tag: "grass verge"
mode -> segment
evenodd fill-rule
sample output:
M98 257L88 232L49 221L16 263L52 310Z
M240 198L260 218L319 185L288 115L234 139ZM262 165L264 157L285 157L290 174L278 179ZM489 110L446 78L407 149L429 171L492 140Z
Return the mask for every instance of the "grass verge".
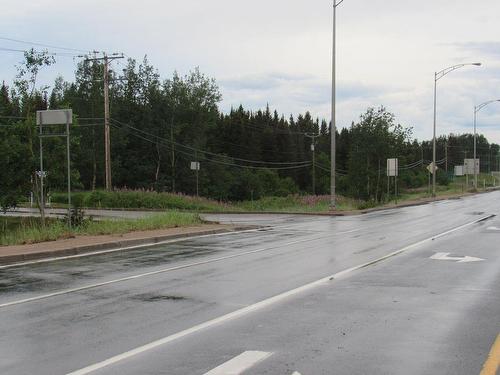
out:
M48 219L44 228L42 228L37 218L0 217L0 246L16 245L43 242L74 237L78 235L94 235L121 234L136 231L140 231L171 228L198 225L203 222L198 215L193 213L173 212L168 212L149 216L144 218L128 220L110 220L96 221L86 220L79 226L69 230L67 224L63 220L55 219Z

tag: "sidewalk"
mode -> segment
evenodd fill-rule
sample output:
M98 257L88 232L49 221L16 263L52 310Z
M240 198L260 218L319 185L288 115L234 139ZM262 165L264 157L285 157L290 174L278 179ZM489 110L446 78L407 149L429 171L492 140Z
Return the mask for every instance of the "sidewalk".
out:
M245 227L233 225L211 224L207 224L193 227L174 228L159 230L134 232L118 235L84 236L78 236L74 238L54 241L31 244L0 247L0 264L7 264L31 260L54 257L67 256L91 252L108 250L140 245L154 244L163 241L175 239L221 233L227 233L240 230L253 229L254 227Z

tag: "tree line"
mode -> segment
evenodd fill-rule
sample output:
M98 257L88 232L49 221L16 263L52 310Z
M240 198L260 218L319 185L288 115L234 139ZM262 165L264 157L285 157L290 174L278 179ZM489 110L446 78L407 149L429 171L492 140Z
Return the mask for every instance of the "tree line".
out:
M330 185L330 126L326 121L314 118L308 113L286 117L268 107L252 112L240 106L225 114L218 109L222 96L215 80L196 69L183 76L176 73L164 80L145 57L141 63L129 58L122 72L110 71L111 149L113 187L118 188L142 189L190 194L196 193L196 175L189 165L194 161L200 162L199 189L201 195L224 201L255 199L266 195L311 194L328 194ZM36 81L40 70L55 62L47 53L30 50L25 53L25 62L20 65L12 88L3 83L0 89L0 160L3 172L0 181L0 206L5 207L15 205L21 197L39 189L39 145L35 117L36 110L72 108L75 118L71 131L72 177L74 189L87 190L102 189L104 185L103 64L98 61L83 61L78 64L73 81L66 81L59 76L51 87L40 87ZM432 160L432 142L413 139L411 128L398 124L394 115L382 107L368 109L359 119L337 133L337 184L339 193L364 200L385 200L387 192L386 158L399 157L401 185L405 188L417 188L427 184L428 176L425 166ZM454 165L462 164L464 157L472 157L473 138L471 134L451 135L438 138L439 182L446 184ZM64 190L66 178L65 140L56 138L44 139L44 162L48 174L46 180L49 191ZM483 169L498 170L499 146L479 135L478 150ZM311 146L314 140L314 166Z

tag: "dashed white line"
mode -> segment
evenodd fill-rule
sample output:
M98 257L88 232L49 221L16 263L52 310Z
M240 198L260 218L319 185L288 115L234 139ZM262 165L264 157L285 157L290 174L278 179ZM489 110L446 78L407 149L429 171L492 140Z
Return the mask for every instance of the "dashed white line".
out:
M273 353L269 352L255 351L245 351L245 352L228 361L204 374L205 375L240 375L246 370L252 367L270 357Z

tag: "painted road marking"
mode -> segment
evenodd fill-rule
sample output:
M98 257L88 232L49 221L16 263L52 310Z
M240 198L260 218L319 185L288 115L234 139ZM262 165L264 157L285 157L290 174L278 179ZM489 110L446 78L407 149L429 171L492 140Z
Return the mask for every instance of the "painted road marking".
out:
M261 362L270 357L273 353L269 352L255 351L245 351L245 352L230 360L217 367L206 373L203 375L237 375L242 374L246 370Z
M458 263L476 262L480 261L484 261L485 259L474 257L469 256L459 257L453 257L449 256L451 254L449 253L439 252L430 257L430 259L437 260L451 261L455 261Z
M486 361L484 364L480 375L496 375L500 367L500 333L496 339L493 345Z
M500 228L499 227L495 227L493 225L492 227L488 227L487 230L492 231L500 231Z
M378 263L417 247L426 243L463 229L486 219L485 217L449 230L429 238L420 241L369 262L358 265L296 288L274 296L232 312L194 326L179 332L138 347L75 371L66 375L85 375L151 350L172 342L179 339L201 331L247 315L284 301L287 299L314 289L321 286L330 285L331 281L340 279L348 275L353 272Z
M300 243L319 240L331 237L330 235L318 237L302 239L270 247L258 249L236 254L229 255L225 256L173 267L158 270L140 274L107 281L79 287L57 291L52 293L42 295L4 303L0 304L0 308L2 308L45 299L62 295L69 294L100 287L137 279L188 268L217 262L263 252L277 249ZM336 234L344 234L353 232L358 230L354 230Z

